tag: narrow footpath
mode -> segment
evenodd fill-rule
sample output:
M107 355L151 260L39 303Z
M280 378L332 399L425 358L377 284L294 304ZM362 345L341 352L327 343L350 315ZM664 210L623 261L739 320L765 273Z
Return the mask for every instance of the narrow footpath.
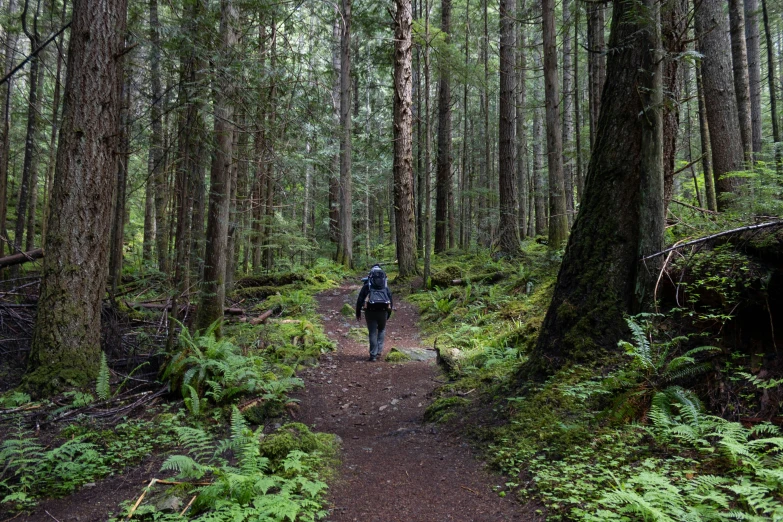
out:
M301 402L297 419L320 431L334 433L341 437L343 450L340 476L330 489L331 512L328 521L409 522L538 520L537 516L509 498L501 498L491 489L503 480L485 471L467 443L433 425L423 425L423 415L432 393L442 378L431 351L428 360L395 364L383 361L369 362L366 334L360 342L355 328L362 327L366 333L365 323L339 313L346 303L354 306L359 290L359 285L345 285L317 296L326 332L338 345L337 352L322 357L320 366L304 372L305 390L298 397ZM395 298L396 311L387 324L384 357L392 348L417 349L424 353L417 327L418 313L411 304Z

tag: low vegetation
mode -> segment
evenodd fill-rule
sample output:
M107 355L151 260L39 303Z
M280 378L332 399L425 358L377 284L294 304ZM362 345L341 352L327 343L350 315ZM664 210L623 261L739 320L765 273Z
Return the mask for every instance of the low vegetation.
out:
M336 466L338 444L332 435L312 433L302 424L279 424L287 408L296 408L290 393L303 385L295 373L304 366L317 365L320 355L334 349L315 315L314 293L335 286L347 273L330 263L320 262L312 269L282 274L265 283L284 283L283 291L252 298L246 290L259 281L241 281L235 294L251 320L225 322L222 337L215 337L216 324L204 332L194 332L180 324L179 340L171 352L152 355L145 365L162 360L159 377L140 390L132 375L121 375L104 354L98 379L93 390L71 391L47 401L32 402L30 395L14 390L1 396L3 441L0 445L0 513L8 515L33 509L40 498L65 496L102 478L119 473L153 455L168 455L155 478L170 478L146 489L145 499L136 506L129 500L115 520L122 520L132 513L134 520L182 520L185 506L189 520L316 520L324 517L325 480ZM103 419L114 405L154 394L166 400L132 417ZM264 323L252 325L252 318L268 310L275 311Z
M658 289L658 312L627 318L627 337L606 358L579 365L571 363L541 382L527 379L526 362L547 307L558 264L558 256L532 241L526 243L521 263L483 256L443 255L433 258L433 287L410 297L421 307L422 323L451 377L427 411L426 418L468 433L484 450L486 459L509 478L500 495L514 494L524 501L537 502L548 520L783 520L783 438L777 425L783 381L774 348L774 325L768 285L781 276L767 254L779 240L760 235L740 245L728 240L682 256L668 265ZM489 270L506 275L494 283L475 282ZM715 223L698 223L704 236Z

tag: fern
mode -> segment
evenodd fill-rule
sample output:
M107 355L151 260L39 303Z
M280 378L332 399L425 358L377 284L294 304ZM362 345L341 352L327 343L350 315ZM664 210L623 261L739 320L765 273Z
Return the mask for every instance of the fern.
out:
M101 400L105 400L109 399L111 395L110 382L110 374L106 358L105 352L101 352L101 357L99 370L96 387L96 394Z

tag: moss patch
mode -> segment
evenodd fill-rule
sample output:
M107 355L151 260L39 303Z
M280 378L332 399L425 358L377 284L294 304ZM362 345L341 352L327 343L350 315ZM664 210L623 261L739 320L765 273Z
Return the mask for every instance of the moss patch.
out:
M409 355L405 353L400 351L396 348L392 348L392 350L386 355L385 360L391 363L398 363L411 361L413 359Z

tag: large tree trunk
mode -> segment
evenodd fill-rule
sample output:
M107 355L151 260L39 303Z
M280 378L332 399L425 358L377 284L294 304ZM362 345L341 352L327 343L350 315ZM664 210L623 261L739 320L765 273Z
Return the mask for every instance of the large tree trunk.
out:
M52 197L53 210L49 219L46 257L44 261L37 315L34 328L28 371L25 380L27 388L37 393L57 392L67 386L84 386L96 379L100 358L100 313L108 266L108 243L116 158L120 80L127 7L125 0L76 0L74 4L68 60L64 115L58 150L56 173Z
M741 140L737 139L740 135L738 112L732 73L730 44L728 36L728 20L722 9L721 0L702 0L696 9L695 22L696 36L699 43L699 51L703 54L702 63L702 78L707 117L709 127L718 209L723 210L730 206L728 196L737 192L740 185L740 180L727 174L744 169L744 154Z
M394 143L394 198L396 234L396 243L399 277L404 278L417 274L416 257L415 216L413 190L412 117L412 13L410 0L396 0L394 74L394 113L393 117Z
M743 0L729 0L730 33L734 84L739 122L740 133L745 160L752 160L752 132L750 98L750 92L748 74L748 65L744 15L744 7Z
M225 300L225 283L230 203L232 152L234 129L232 124L234 111L231 103L236 84L234 78L226 77L228 65L232 63L231 54L236 46L237 38L235 31L237 12L231 0L221 0L220 43L220 59L222 75L216 82L219 87L214 93L214 130L216 147L213 156L210 177L210 188L204 272L200 290L200 301L196 324L197 329L205 330L213 323L222 318Z
M341 84L340 101L340 185L339 189L340 215L340 239L337 252L337 262L349 268L353 267L353 238L352 205L351 156L351 62L350 56L351 38L351 0L341 0L342 27L341 38L341 61L340 80Z
M439 70L440 77L439 86L438 113L438 122L436 186L435 238L434 251L438 253L445 251L447 247L448 205L448 196L451 173L451 144L452 143L450 77L449 65L445 60L441 60ZM441 30L445 37L445 44L449 44L450 36L451 0L441 0Z
M752 146L754 155L762 151L762 138L761 77L760 34L758 18L759 6L759 0L745 0L744 4L747 53L748 75L750 94L751 122L752 130Z
M554 0L542 0L542 21L545 89L546 124L548 170L549 190L549 247L553 249L559 249L567 238L568 232L568 221L563 168L563 151L559 109L560 99L559 84L557 74L557 60L556 37L554 18Z
M519 241L516 186L515 179L516 173L514 157L515 151L515 118L516 114L514 89L515 83L515 65L514 18L516 14L516 0L500 0L500 62L499 135L499 164L498 179L500 211L498 240L500 251L513 255L519 252Z
M14 80L11 76L7 81L0 86L0 102L2 106L0 110L0 167L0 234L5 238L9 237L6 230L8 190L8 170L10 154L10 133L12 112L11 107L11 101L13 92ZM8 75L14 66L17 49L18 35L11 23L5 23L5 37L3 41L4 58L3 76ZM8 19L13 19L16 15L17 5L16 0L10 0L6 8ZM0 242L0 258L4 254L5 240Z
M660 99L660 55L658 42L660 27L656 21L657 4L655 0L645 0L644 5L618 0L614 4L612 30L609 47L615 51L609 55L606 83L602 99L595 146L588 171L582 207L569 239L554 291L553 299L546 316L528 370L534 374L546 373L568 362L597 361L605 350L615 350L624 330L624 314L636 311L638 270L645 270L638 262L641 253L660 243L663 223L662 206L662 191ZM654 16L642 17L633 14L639 7Z

